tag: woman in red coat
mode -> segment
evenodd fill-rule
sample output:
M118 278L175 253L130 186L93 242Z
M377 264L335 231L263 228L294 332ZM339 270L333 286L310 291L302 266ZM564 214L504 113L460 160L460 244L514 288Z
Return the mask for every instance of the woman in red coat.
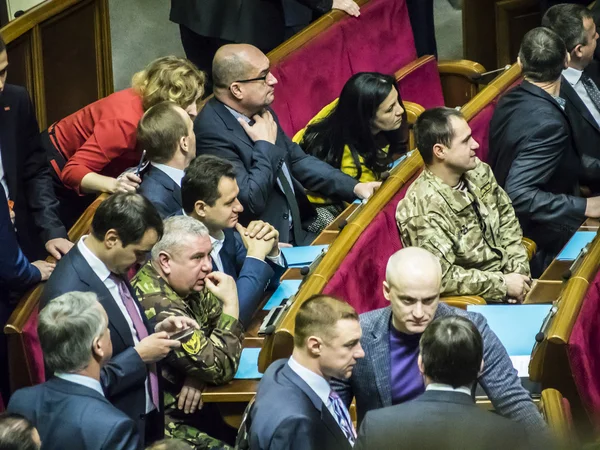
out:
M61 205L61 217L68 228L72 225L95 196L91 194L135 191L141 182L140 178L132 173L120 176L125 169L138 165L142 151L136 147L136 132L138 123L145 111L154 105L166 100L173 101L186 110L193 120L198 112L198 105L204 91L205 75L188 60L171 55L153 61L142 71L133 76L132 87L112 94L89 105L50 126L42 137L55 177L55 189Z

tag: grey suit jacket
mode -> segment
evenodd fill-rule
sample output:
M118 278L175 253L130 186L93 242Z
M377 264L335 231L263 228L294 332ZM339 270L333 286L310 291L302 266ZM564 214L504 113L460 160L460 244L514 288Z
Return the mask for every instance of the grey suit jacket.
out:
M357 362L351 378L346 381L335 380L332 385L346 404L350 405L352 398L356 398L358 421L360 423L368 411L392 405L391 382L390 378L391 364L389 340L391 317L391 306L362 314L360 320L363 333L361 340L361 344L365 352L365 357ZM489 327L486 320L481 314L469 312L440 303L436 312L435 318L455 315L468 318L476 325L482 336L484 343L484 369L478 381L492 402L495 409L503 416L523 423L528 428L537 431L546 429L546 424L527 392L523 387L504 347L496 335Z

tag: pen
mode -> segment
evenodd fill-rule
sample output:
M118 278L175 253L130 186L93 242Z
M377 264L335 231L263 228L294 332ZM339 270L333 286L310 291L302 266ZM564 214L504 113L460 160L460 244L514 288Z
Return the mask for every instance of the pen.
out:
M139 174L146 154L146 150L143 150L141 158L139 163L135 172L135 175L139 177Z

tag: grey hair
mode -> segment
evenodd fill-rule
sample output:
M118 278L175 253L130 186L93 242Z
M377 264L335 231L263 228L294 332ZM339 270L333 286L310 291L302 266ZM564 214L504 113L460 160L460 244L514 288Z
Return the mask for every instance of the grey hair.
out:
M160 252L166 252L172 255L178 253L187 243L190 237L200 237L209 236L209 232L206 226L198 220L188 216L175 216L169 218L164 221L164 230L162 238L156 243L152 249L151 254L152 260L157 260Z
M68 373L77 372L87 367L92 354L92 345L94 340L102 335L108 323L95 293L78 291L64 294L50 301L48 305L40 311L38 325L38 334L43 352L45 362L51 372L64 372Z

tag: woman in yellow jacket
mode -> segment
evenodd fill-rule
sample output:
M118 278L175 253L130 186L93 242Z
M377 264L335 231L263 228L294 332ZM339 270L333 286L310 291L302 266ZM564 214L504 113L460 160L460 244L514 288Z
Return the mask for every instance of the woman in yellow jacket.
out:
M317 116L311 120L306 128L298 132L294 138L306 152L326 162L362 182L375 181L379 180L382 173L389 169L394 157L407 152L408 138L408 127L405 110L394 77L378 73L364 72L353 75L345 84L339 98L321 110ZM317 209L319 218L312 228L319 232L320 225L331 222L343 209L343 205L337 204L321 197L309 196L310 200Z

